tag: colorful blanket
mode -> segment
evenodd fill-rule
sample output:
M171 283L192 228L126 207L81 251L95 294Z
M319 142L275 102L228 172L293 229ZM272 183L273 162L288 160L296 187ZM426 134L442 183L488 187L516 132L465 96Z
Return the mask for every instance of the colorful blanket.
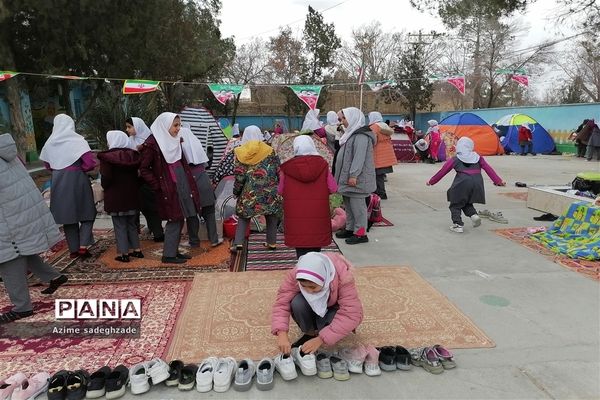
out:
M555 253L562 254L574 259L595 260L600 260L600 207L595 207L586 202L574 202L563 215L559 217L547 231L533 234L529 237L534 241L538 242Z

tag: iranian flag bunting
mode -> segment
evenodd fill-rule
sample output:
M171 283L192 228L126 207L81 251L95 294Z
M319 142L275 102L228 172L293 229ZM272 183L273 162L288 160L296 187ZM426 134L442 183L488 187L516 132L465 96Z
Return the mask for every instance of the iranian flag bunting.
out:
M89 78L84 77L74 76L72 76L54 75L50 75L47 77L57 79L80 80L84 80Z
M311 110L316 108L322 85L291 85L289 86L301 101L302 100Z
M18 75L18 73L17 72L7 71L0 71L0 81L4 81Z
M446 81L452 85L463 95L465 94L465 79L464 75L459 75L461 76L454 76L446 78Z
M241 93L244 88L244 85L228 84L211 84L213 83L207 85L215 97L221 104L226 105L227 102L231 100L236 96Z
M147 93L155 91L160 83L159 81L139 80L125 80L123 87L123 94L138 94Z

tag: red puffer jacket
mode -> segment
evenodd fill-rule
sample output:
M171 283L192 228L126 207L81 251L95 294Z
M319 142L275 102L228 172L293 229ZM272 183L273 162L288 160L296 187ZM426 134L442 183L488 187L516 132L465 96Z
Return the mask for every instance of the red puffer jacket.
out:
M527 141L531 141L532 139L532 134L530 130L522 126L520 126L518 130L518 138L519 142Z

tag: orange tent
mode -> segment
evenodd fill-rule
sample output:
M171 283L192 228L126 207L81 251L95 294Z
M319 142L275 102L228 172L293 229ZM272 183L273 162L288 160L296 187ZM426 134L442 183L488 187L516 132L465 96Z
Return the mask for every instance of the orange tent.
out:
M465 136L470 138L474 141L475 147L475 151L479 154L484 156L504 154L504 149L500 142L498 137L492 127L478 116L472 113L455 113L445 118L439 122L439 126L442 137L442 144L440 148L439 160L444 160L455 155L454 145L458 139Z

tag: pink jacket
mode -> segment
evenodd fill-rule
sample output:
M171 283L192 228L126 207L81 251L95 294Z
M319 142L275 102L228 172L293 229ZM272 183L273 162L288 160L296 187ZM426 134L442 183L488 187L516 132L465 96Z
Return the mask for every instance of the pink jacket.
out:
M331 324L321 330L318 335L326 345L333 345L348 335L359 326L363 318L363 311L362 304L359 298L350 264L340 253L322 253L330 258L336 269L336 275L330 286L330 296L328 302L328 308L338 303L339 307ZM291 301L300 291L296 277L296 267L287 274L278 291L277 296L272 312L271 332L274 336L281 331L288 332L291 313Z

